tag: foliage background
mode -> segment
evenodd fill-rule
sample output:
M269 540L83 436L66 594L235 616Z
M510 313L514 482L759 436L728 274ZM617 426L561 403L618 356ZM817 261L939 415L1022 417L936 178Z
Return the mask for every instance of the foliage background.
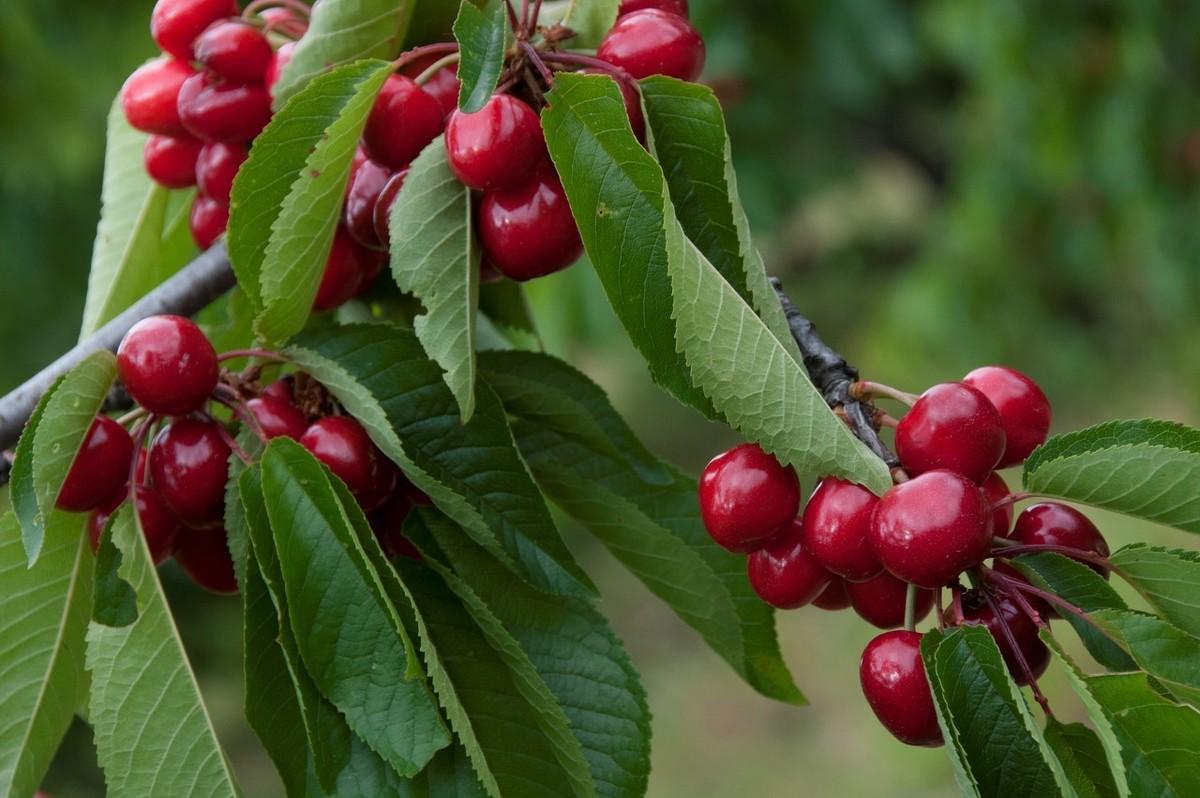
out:
M1200 6L1179 2L965 3L948 0L845 0L840 3L692 0L693 17L709 42L708 78L726 103L742 191L769 265L828 338L870 376L914 391L988 361L1011 363L1036 376L1056 403L1058 431L1113 417L1155 416L1200 424L1200 93ZM606 610L644 675L656 722L651 796L824 794L949 795L955 793L944 752L903 748L873 721L857 687L857 657L873 630L853 616L808 610L779 615L785 651L813 705L801 711L775 706L753 694L639 585L579 538L581 555L602 583ZM5 392L70 345L77 333L98 206L105 112L125 76L154 50L146 29L151 2L8 0L0 6L0 274L5 302L0 310L0 390ZM733 439L653 389L586 265L531 287L547 346L599 380L652 448L694 471ZM274 775L241 717L237 603L201 594L168 566L168 588L224 740L249 795L277 795ZM46 784L57 798L103 794L86 726L76 724ZM1189 546L1182 534L1099 516L1113 547L1137 538ZM1061 715L1075 715L1073 702L1053 675L1047 687Z

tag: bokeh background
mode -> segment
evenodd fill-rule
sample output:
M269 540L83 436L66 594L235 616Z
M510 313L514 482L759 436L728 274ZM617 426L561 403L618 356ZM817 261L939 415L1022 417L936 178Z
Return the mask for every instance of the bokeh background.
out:
M694 20L710 44L707 76L726 104L743 195L767 262L826 336L870 377L913 391L985 363L1009 363L1033 375L1053 398L1060 432L1107 418L1153 416L1200 423L1200 4L1181 2L1095 0L1054 3L987 3L956 0L692 1ZM655 718L653 797L814 795L936 796L956 794L945 752L904 748L875 723L857 687L857 656L874 631L854 616L808 609L779 615L784 650L812 705L801 710L773 705L748 689L688 630L586 538L573 534L572 543L604 588L604 607L643 672ZM0 6L0 336L0 392L14 386L72 343L77 332L99 202L105 111L125 76L154 51L147 28L150 1L5 0ZM655 391L613 316L594 277L585 265L531 286L546 345L599 380L653 449L694 471L735 438ZM239 605L199 593L168 565L163 576L224 742L250 797L279 795L274 773L240 715ZM103 795L87 727L76 723L45 785L58 798ZM1138 539L1188 546L1184 535L1096 513L1113 546ZM1046 686L1060 716L1080 715L1060 676L1052 672Z

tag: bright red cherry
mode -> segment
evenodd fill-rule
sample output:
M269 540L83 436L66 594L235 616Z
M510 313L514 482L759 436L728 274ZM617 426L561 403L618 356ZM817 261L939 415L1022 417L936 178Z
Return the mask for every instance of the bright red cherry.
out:
M216 82L208 75L200 73L187 79L179 90L178 101L179 118L190 133L204 140L237 143L249 142L257 136L271 119L271 99L266 89L260 85L243 85Z
M345 229L360 244L369 248L377 248L382 245L375 226L375 210L383 191L392 176L391 170L367 158L351 174L343 207L343 218Z
M1099 530L1084 514L1072 507L1058 502L1045 502L1030 506L1019 514L1011 538L1024 545L1047 545L1062 546L1105 557L1110 554L1110 548ZM1092 567L1107 578L1107 571L1097 566Z
M1020 666L1016 652L1020 651L1029 667L1033 678L1038 678L1046 671L1051 653L1038 636L1038 627L1011 597L996 594L992 599L1009 629L1016 644L1015 649L1004 632L995 612L982 594L975 590L969 590L962 597L964 623L985 626L994 639L1013 678L1020 685L1028 684L1029 680ZM953 608L947 608L943 614L944 621L954 625Z
M637 80L659 73L687 81L696 80L703 68L706 54L703 39L693 26L683 17L657 9L645 9L622 16L604 38L597 51L597 58L624 69Z
M748 576L752 587L762 600L778 609L794 609L810 603L827 588L833 577L804 547L804 529L800 519L795 519L790 527L770 542L766 547L753 552L748 557Z
M939 469L947 469L962 474L977 483L982 483L997 465L1005 447L1005 436L999 413L983 393L962 383L943 383L927 390L900 421L895 436L897 452L906 470L912 475Z
M274 97L274 88L286 66L290 61L296 46L296 42L286 42L275 51L264 73L264 85L268 92Z
M851 607L851 601L846 588L846 581L840 577L834 576L825 590L812 601L812 605L822 610L833 611L842 610Z
M235 0L158 0L151 14L151 33L155 41L162 50L184 61L190 61L194 57L193 44L199 35L214 22L223 18L237 16L239 12Z
M881 724L899 740L909 745L934 747L942 744L943 739L920 651L921 634L912 631L898 630L883 633L874 638L864 650L860 663L860 679L865 697Z
M112 418L101 415L93 421L71 466L57 498L56 505L59 509L74 512L86 512L102 506L123 493L129 476L134 450L133 442L128 432Z
M228 479L230 449L216 423L183 418L174 421L160 432L150 450L149 467L153 484L176 516L188 525L204 525L217 520L223 515L225 490Z
M349 488L365 511L370 511L381 505L391 494L397 482L397 469L373 443L361 425L352 418L344 416L330 416L314 422L300 438L300 444L306 448Z
M884 568L875 555L870 542L871 517L878 498L864 487L830 476L821 482L811 496L804 512L805 546L812 556L828 570L851 581L863 581L879 574Z
M425 92L436 99L443 111L444 116L448 117L457 107L461 85L455 67L445 67L433 75L422 87Z
M845 582L845 589L851 604L858 615L873 625L883 629L895 628L903 625L907 593L907 584L885 572L865 582L855 583ZM917 593L915 612L915 620L919 622L929 613L933 605L933 590L919 589Z
M444 115L438 101L427 93L410 78L402 75L393 75L388 78L369 115L363 135L363 146L372 159L394 170L403 169L431 142L443 131Z
M194 46L196 59L209 71L226 80L237 83L257 83L263 81L267 69L272 59L273 51L266 37L260 30L239 18L234 18L215 23L204 30L197 39Z
M198 193L193 200L189 216L189 229L192 237L198 248L202 250L207 250L224 234L227 228L229 219L229 207L215 199Z
M795 519L799 509L800 488L798 479L792 467L783 465L755 444L750 443L737 446L713 458L704 469L699 482L699 497L702 516L706 529L718 544L730 551L745 553L760 549L773 537L789 527Z
M1033 450L1045 442L1053 418L1049 401L1038 385L1027 376L1013 369L997 366L987 366L972 371L963 379L964 383L975 388L985 395L999 413L1006 436L1006 447L998 467L1009 467L1023 462Z
M219 375L217 356L211 344L197 325L190 320L179 316L163 315L144 319L133 326L122 340L117 353L119 375L131 397L141 406L153 413L163 415L185 415L202 407L216 386Z
M369 252L352 238L343 226L339 226L335 234L313 305L314 310L320 312L337 308L355 296L363 289L366 276L374 269L374 261Z
M138 520L149 548L154 564L159 565L171 556L181 527L178 520L171 512L157 492L149 487L139 487L136 492L137 499L135 503ZM89 517L87 527L92 553L98 552L100 537L112 514L120 506L120 502L115 506L94 511Z
M1008 498L1011 494L1006 483L998 473L994 472L980 485L989 508ZM997 508L992 511L992 526L993 536L1008 537L1012 525L1013 513L1013 505L1009 503Z
M631 13L648 9L656 9L686 18L689 14L689 7L688 0L621 0L619 5L618 16L624 16Z
M239 169L249 155L243 145L214 142L204 144L198 155L195 165L196 180L202 193L216 201L225 205L229 204L233 182Z
M175 552L175 559L196 584L210 592L221 595L231 595L238 592L238 588L233 560L228 548L226 530L221 527L186 529L181 532Z
M184 188L196 184L196 172L197 158L203 145L200 141L186 134L175 136L155 134L148 137L143 150L143 161L146 172L154 181L168 188Z
M398 490L371 516L371 526L380 545L389 560L399 555L418 561L423 559L418 549L403 533L403 525L414 504L402 490Z
M561 270L578 260L583 250L579 232L562 186L552 169L545 167L517 186L485 194L479 206L478 229L485 255L506 276L517 281L525 281Z
M877 505L872 521L871 542L877 556L888 571L903 580L928 588L937 588L951 581L963 571L981 562L990 550L993 536L990 510L980 488L961 474L939 470L928 472L889 489Z
M391 210L402 187L409 170L406 168L393 174L378 196L373 212L375 232L378 240L382 246L386 248L390 241L390 220Z
M445 143L449 165L460 182L472 189L483 191L500 189L520 183L546 156L545 143L538 116L530 106L511 95L493 95L479 111L472 113L454 110L446 124Z
M177 109L177 100L182 84L196 73L190 66L183 62L168 58L160 58L142 65L127 78L120 92L122 108L128 122L133 127L144 132L168 135L179 135L185 132Z
M268 440L280 437L287 437L298 441L307 429L308 421L304 414L289 400L283 400L265 393L247 402L246 406L256 419L264 435Z

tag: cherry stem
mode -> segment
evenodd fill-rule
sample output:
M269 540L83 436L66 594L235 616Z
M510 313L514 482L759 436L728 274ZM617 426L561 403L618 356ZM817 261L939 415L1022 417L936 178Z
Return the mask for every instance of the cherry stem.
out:
M529 60L539 72L542 78L548 86L552 84L553 80L553 74L547 66L545 62L536 49L528 41L521 41L520 46L521 50L525 53Z
M456 52L445 56L434 63L418 76L414 81L418 86L423 86L439 72L443 69L459 62L460 58L460 54Z
M913 406L919 397L914 394L902 391L884 384L868 381L859 381L851 386L851 395L856 398L865 399L880 397L889 398L904 404L909 407Z
M511 0L505 0L505 7L508 15L510 26L514 35L518 41L524 41L526 34L525 29L520 20ZM522 0L523 5L528 0Z
M219 435L229 448L247 465L252 465L252 459L246 451L238 444L236 440L229 432L224 425L210 415L206 414L202 414L206 421L212 423L217 430Z
M1050 498L1041 493L1017 491L991 504L990 509L994 511L1001 508L1015 504L1022 501L1034 498Z
M915 631L916 623L916 605L918 593L918 589L916 585L911 583L907 585L905 606L904 623L904 628L909 631Z
M130 496L134 501L136 506L137 471L141 451L144 447L150 430L158 417L152 414L144 419L135 430L132 436L134 443L134 456L131 463L129 474Z
M1111 638L1111 633L1095 622L1085 610L1053 593L1039 589L1026 582L1010 577L990 569L985 575L985 578L1010 590L1016 590L1042 599L1069 612L1089 624L1107 637Z
M536 31L540 16L543 0L535 0L532 6L531 12L526 22L526 26L531 34Z
M896 429L899 424L899 420L887 413L879 410L876 415L876 419L879 424L890 429Z
M944 620L943 589L939 587L935 592L935 606L937 627L939 631L944 631L945 627Z
M214 396L214 401L230 409L246 427L252 431L263 444L267 444L269 440L257 418L245 406L240 399L232 399L221 396Z
M393 70L397 70L410 63L424 57L437 54L441 55L459 52L458 43L446 42L420 46L405 52L392 62Z
M618 80L637 89L638 85L631 75L620 67L594 57L577 53L559 52L548 52L540 55L547 63L555 63L570 66L593 68L609 74Z
M217 358L218 362L226 362L230 360L246 358L255 358L277 362L289 362L281 355L272 351L260 349L242 349L238 350L231 350L221 354Z
M126 426L138 419L146 415L148 411L141 407L136 407L117 419L117 423L122 426Z
M1009 558L1023 554L1045 552L1062 554L1072 559L1078 560L1092 564L1123 576L1119 570L1106 558L1094 553L1067 546L1048 544L1016 544L1008 543L1001 545L991 552L994 557Z
M1054 717L1047 699L1040 689L1029 665L1017 642L1008 622L1000 608L989 591L985 588L980 591L984 597L996 620L998 625L1014 656L1021 671L1028 683L1035 698L1048 718Z
M990 581L995 585L1006 595L1013 599L1031 621L1040 628L1050 631L1050 626L1048 622L1028 601L1020 591L991 579L991 570L983 566L979 566L984 575L985 582Z
M257 14L261 11L269 8L278 7L284 7L307 18L311 16L312 9L309 5L299 0L254 0L246 6L242 13L243 18L248 18Z
M962 604L962 586L956 583L951 589L952 595L952 610L956 625L962 624L964 620L964 616Z

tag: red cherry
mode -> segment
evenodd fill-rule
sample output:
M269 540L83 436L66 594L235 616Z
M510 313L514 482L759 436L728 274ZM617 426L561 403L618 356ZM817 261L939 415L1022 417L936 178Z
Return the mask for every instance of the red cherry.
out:
M134 325L124 337L117 352L118 373L131 397L141 406L153 413L163 415L184 415L201 408L216 386L219 375L218 361L213 347L198 326L190 320L179 316L161 315L145 319Z
M424 91L411 79L402 75L393 75L388 78L369 115L363 135L363 144L369 156L374 160L394 170L402 169L443 131L444 116L438 101Z
M405 168L393 174L385 185L378 197L374 207L374 224L376 236L384 248L390 243L390 218L391 210L402 187L409 170Z
M871 542L877 556L889 572L905 581L929 588L937 588L951 581L966 569L980 563L990 551L992 540L991 514L980 488L960 474L939 470L928 472L889 489L877 505L872 521Z
M300 444L306 448L349 488L365 511L373 510L390 496L397 482L397 469L373 443L361 425L353 419L345 416L330 416L314 422L300 438Z
M375 224L375 211L383 191L392 176L391 170L366 158L353 172L347 186L347 194L344 202L343 217L345 229L361 245L371 248L378 248L381 243Z
M831 572L852 581L863 581L879 574L884 569L876 557L870 543L871 517L878 498L864 487L830 476L821 482L811 496L804 512L805 545L812 556Z
M175 136L155 134L148 137L143 150L143 161L146 172L154 181L168 188L184 188L196 184L196 172L197 158L203 145L200 141L186 134Z
M198 193L193 200L189 216L189 229L192 237L198 248L207 251L226 231L229 219L229 210L228 206L216 200Z
M348 234L343 226L339 226L335 234L313 305L314 310L320 312L337 308L358 294L364 286L365 277L373 269L373 262L369 253Z
M194 46L196 59L209 71L226 80L237 83L257 83L262 81L273 56L271 45L261 31L238 17L215 23L204 30L197 39Z
M413 506L413 502L402 491L398 490L372 515L371 526L380 545L388 559L394 559L398 554L419 561L423 559L418 549L402 532L404 523Z
M262 392L262 396L290 404L294 402L293 380L288 377L283 377L269 384Z
M114 420L106 416L98 416L92 423L71 466L57 498L56 507L71 512L86 512L101 506L123 494L130 471L134 449L133 441L128 432Z
M1005 449L1005 435L999 414L984 394L972 387L959 383L945 383L929 388L898 423L895 439L897 452L906 470L912 475L939 469L947 469L962 474L977 483L982 483L996 466Z
M552 168L539 171L516 187L485 193L479 207L478 230L485 256L506 276L517 281L525 281L561 270L578 260L583 248L578 229L562 186Z
M622 16L604 38L597 51L597 57L623 69L636 79L661 74L692 82L701 74L705 60L705 44L696 29L683 17L656 9L645 9Z
M192 525L203 525L218 520L223 515L226 484L228 480L230 449L215 422L179 418L160 432L150 450L149 467L153 484L171 509L183 522Z
M1008 499L1011 494L1006 483L998 473L994 472L980 485L989 508L1001 501ZM1013 505L1009 503L997 508L992 511L992 526L993 536L1007 537L1011 528L1013 515Z
M647 9L656 9L686 18L689 14L689 7L688 0L620 0L618 16L622 17L628 14Z
M459 181L470 188L481 191L501 189L521 182L546 156L546 148L538 116L529 105L510 95L493 95L479 111L472 113L454 110L446 124L445 143L449 165Z
M236 594L238 590L233 560L228 548L226 530L221 527L200 529L186 529L181 532L175 554L175 559L196 584L210 592L222 595Z
M1024 545L1047 545L1062 546L1105 557L1109 556L1110 548L1099 530L1085 515L1074 508L1058 502L1045 502L1030 506L1021 512L1016 521L1011 538ZM1093 569L1107 578L1109 572L1092 564Z
M1006 436L1006 447L998 467L1009 467L1023 462L1029 454L1046 440L1052 420L1052 414L1049 401L1038 385L1027 376L1013 369L997 366L988 366L973 370L962 380L985 395L999 413Z
M846 581L840 577L834 576L825 590L812 601L812 605L822 610L833 611L844 610L852 605L846 587Z
M139 522L154 562L157 566L171 556L180 528L177 518L172 514L156 491L148 487L138 487L136 494L137 498L135 506ZM98 552L100 538L104 528L112 514L122 502L118 502L114 507L94 511L89 517L87 527L92 553Z
M268 440L280 437L286 437L297 441L302 437L308 426L307 417L289 400L281 400L266 393L247 402L246 406L258 422L264 435Z
M1029 667L1032 676L1036 679L1044 673L1049 663L1050 652L1038 635L1038 627L1022 610L1016 602L1004 595L994 595L992 599L1008 627L1016 643L1015 649L1002 630L996 614L983 595L976 590L969 590L962 597L964 623L985 626L994 639L1013 678L1020 685L1027 685L1029 681L1018 662L1016 650L1020 651ZM942 616L949 624L954 624L953 608L947 608Z
M445 67L433 75L423 86L424 91L438 101L443 113L447 118L457 107L461 84L457 76L456 68L450 67Z
M237 143L249 142L257 136L271 119L271 99L265 88L259 85L242 85L214 82L210 76L200 73L187 79L179 90L178 101L179 118L190 133L204 140Z
M792 524L799 510L800 488L794 469L783 465L755 444L748 443L737 446L713 458L704 469L699 482L699 498L702 516L706 529L718 544L730 551L745 553L762 548L769 540Z
M160 58L142 65L127 78L120 92L122 108L128 122L133 127L144 132L171 135L179 135L185 132L177 108L177 100L182 84L196 73L190 66L183 62L168 58Z
M286 42L274 52L265 71L263 80L265 88L274 97L274 89L284 69L291 59L296 46L296 42Z
M239 169L249 155L243 145L214 142L203 145L197 157L195 166L197 182L202 193L220 203L228 206L234 180Z
M237 16L239 12L235 0L158 0L151 14L151 35L162 50L184 61L193 60L193 43L202 32L213 23L223 18Z
M864 651L860 663L860 679L865 697L881 724L899 740L909 745L932 747L941 745L943 741L931 692L920 653L921 634L912 631L898 630L880 634L871 641Z
M855 583L845 582L845 588L851 603L858 616L883 630L903 626L908 584L885 572L865 582ZM920 621L929 613L933 605L933 591L920 588L917 592L915 611L915 621Z
M800 519L795 519L790 527L770 542L766 547L753 552L748 556L748 576L752 587L762 600L778 609L794 609L810 603L827 588L833 577L804 547L804 530Z

